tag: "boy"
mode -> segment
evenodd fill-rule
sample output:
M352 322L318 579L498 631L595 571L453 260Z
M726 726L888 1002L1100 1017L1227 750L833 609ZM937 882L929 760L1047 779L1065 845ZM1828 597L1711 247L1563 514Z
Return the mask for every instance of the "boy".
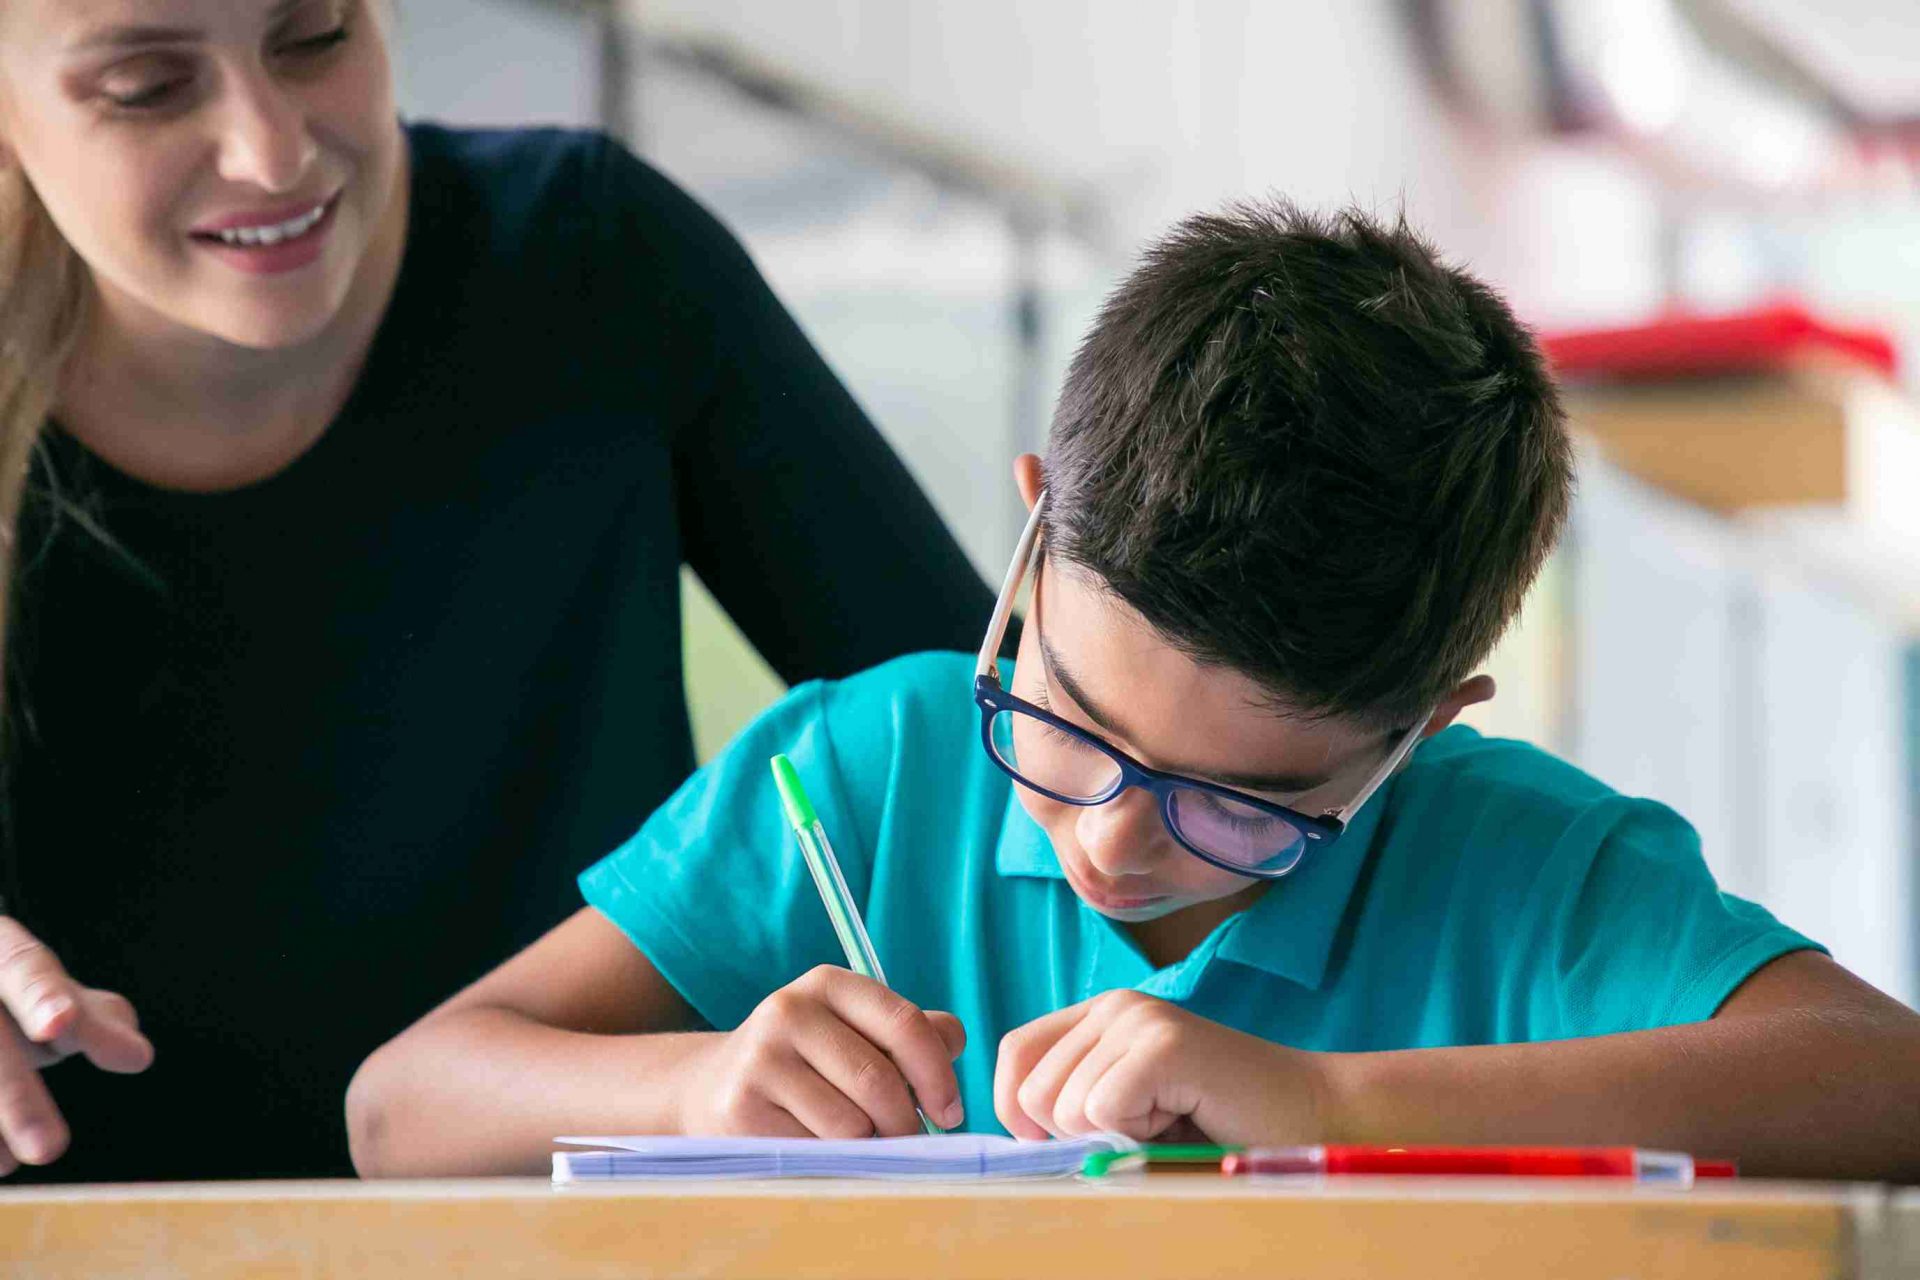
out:
M1033 514L978 659L927 654L791 693L694 778L633 838L580 878L589 907L380 1050L362 1067L347 1100L354 1159L365 1174L537 1170L563 1132L915 1133L915 1104L938 1123L1037 1138L1103 1129L1238 1142L1626 1142L1739 1157L1753 1174L1920 1176L1920 1018L1848 974L1761 909L1717 893L1686 823L1659 805L1626 799L1535 749L1447 726L1494 687L1473 672L1515 613L1566 515L1571 448L1550 382L1530 341L1499 301L1408 232L1351 213L1326 223L1279 204L1191 219L1160 243L1110 300L1068 373L1045 463L1022 457L1015 476ZM850 974L783 819L766 761L781 750L793 758L833 839L894 990ZM1012 671L991 661L1022 577L1034 594Z

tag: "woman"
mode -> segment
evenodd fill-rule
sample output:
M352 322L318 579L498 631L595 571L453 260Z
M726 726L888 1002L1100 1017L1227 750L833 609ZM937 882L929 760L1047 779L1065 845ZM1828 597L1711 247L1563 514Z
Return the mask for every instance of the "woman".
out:
M363 0L0 0L0 511L12 604L6 621L9 910L0 939L0 1169L86 1180L347 1173L341 1095L357 1061L442 996L571 911L573 873L624 836L692 767L681 682L677 576L684 557L787 680L841 673L914 648L965 647L990 598L931 509L725 233L666 181L602 138L553 132L459 133L396 123L382 3Z

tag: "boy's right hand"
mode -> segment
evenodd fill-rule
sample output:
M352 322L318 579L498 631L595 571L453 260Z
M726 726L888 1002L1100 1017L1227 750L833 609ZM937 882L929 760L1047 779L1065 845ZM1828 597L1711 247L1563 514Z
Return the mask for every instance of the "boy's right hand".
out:
M951 1129L964 1119L953 1062L965 1046L965 1032L952 1013L921 1010L881 984L841 968L822 965L764 999L737 1029L714 1038L712 1049L683 1063L679 1113L680 1133L847 1138L912 1135L922 1132L915 1110L915 1101L935 1123Z

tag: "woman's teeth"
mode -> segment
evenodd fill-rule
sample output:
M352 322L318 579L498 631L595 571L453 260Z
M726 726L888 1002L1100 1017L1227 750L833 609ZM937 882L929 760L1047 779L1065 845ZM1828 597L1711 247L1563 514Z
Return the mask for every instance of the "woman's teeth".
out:
M250 246L272 246L304 236L319 223L326 213L326 205L321 205L295 219L269 226L236 228L224 230L215 233L220 240L229 245Z

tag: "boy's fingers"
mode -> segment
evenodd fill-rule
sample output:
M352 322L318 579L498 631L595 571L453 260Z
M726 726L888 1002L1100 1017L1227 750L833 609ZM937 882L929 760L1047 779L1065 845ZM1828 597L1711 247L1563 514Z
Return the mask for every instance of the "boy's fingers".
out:
M862 1114L864 1127L853 1136L901 1136L920 1129L908 1085L895 1061L831 1009L820 1007L794 1040L794 1047L818 1075Z
M963 1025L955 1015L944 1011L927 1011L927 1016L946 1044L951 1059L957 1059L965 1049L967 1041L966 1033Z
M1080 1130L1075 1118L1058 1105L1062 1088L1083 1059L1101 1042L1106 1025L1104 1020L1086 1017L1068 1027L1026 1073L1016 1092L1016 1103L1025 1114L1055 1136L1067 1136Z
M0 1026L0 1144L20 1163L37 1165L49 1163L65 1151L70 1135L31 1058L31 1043L11 1024Z
M809 1061L796 1059L792 1067L770 1091L771 1100L808 1136L838 1139L866 1138L876 1134L876 1123L862 1108L820 1074Z
M893 1061L918 1104L935 1123L951 1129L964 1119L949 1041L924 1011L880 984L848 975L851 981L834 982L825 988L828 1005L845 1023ZM909 1133L920 1128L909 1105Z
M1062 1134L1073 1135L1101 1131L1118 1131L1142 1141L1153 1134L1151 1128L1142 1128L1155 1113L1150 1089L1145 1098L1137 1096L1141 1082L1138 1072L1127 1071L1124 1063L1129 1047L1121 1036L1102 1036L1086 1050L1059 1087L1051 1107L1056 1125Z
M1105 1053L1106 1041L1088 1057L1102 1059L1089 1065L1093 1078L1081 1107L1091 1128L1116 1131L1142 1141L1152 1138L1170 1142L1179 1140L1164 1136L1170 1128L1190 1119L1170 1107L1170 1098L1163 1096L1167 1082L1152 1054L1126 1053L1124 1044L1111 1054ZM1192 1141L1209 1141L1204 1135Z
M83 1053L96 1067L113 1073L130 1074L144 1071L155 1057L152 1043L139 1031L133 1007L124 997L112 992L88 990L82 993L82 1017L54 1044L64 1055Z
M1085 1003L1058 1010L1006 1034L999 1043L993 1082L996 1116L1008 1132L1019 1138L1037 1140L1050 1136L1047 1130L1026 1114L1018 1100L1018 1093L1028 1075L1057 1040L1086 1017L1087 1007Z
M68 976L51 950L11 917L0 916L0 1011L7 1013L29 1040L45 1044L64 1032L80 1014L80 987Z
M757 1137L814 1137L811 1131L773 1098L771 1091L756 1090L752 1096L741 1099L734 1108L702 1122L700 1132Z
M806 1126L781 1107L769 1103L764 1121L754 1126L752 1136L791 1138L805 1138L815 1136Z

